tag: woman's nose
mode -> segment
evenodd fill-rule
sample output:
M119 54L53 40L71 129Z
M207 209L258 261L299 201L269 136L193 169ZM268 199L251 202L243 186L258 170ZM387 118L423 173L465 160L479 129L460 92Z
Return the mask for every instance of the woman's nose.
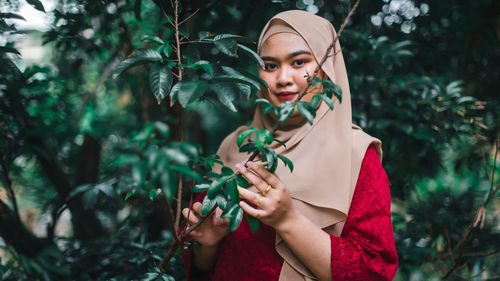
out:
M278 86L284 87L285 86L291 85L293 83L292 70L287 67L282 67L278 73L277 82Z

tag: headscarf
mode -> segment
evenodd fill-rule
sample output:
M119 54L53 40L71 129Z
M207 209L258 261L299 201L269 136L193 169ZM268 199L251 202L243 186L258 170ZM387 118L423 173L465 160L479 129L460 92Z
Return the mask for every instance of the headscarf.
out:
M334 48L322 68L327 77L342 88L342 102L334 100L335 110L331 111L323 101L319 107L312 126L306 122L296 125L280 125L274 136L286 144L286 148L278 144L272 146L275 151L291 159L294 164L293 174L283 165L279 165L275 173L289 190L295 208L320 228L336 236L340 236L345 221L347 217L363 158L369 145L373 143L381 159L381 142L365 133L358 127L352 124L350 92L346 70L338 39ZM290 10L276 15L265 26L260 36L258 44L258 53L269 37L277 33L287 32L300 35L310 48L317 62L321 60L336 36L336 32L330 22L323 18L301 10ZM294 281L299 280L315 280L314 276L293 253L277 233L276 238L276 250L284 259L280 280ZM239 152L236 142L237 135L250 127L243 125L225 139L218 150L218 154L226 165L231 166L243 162L248 158L247 154ZM271 129L278 120L268 115L263 115L258 106L255 113L251 127Z

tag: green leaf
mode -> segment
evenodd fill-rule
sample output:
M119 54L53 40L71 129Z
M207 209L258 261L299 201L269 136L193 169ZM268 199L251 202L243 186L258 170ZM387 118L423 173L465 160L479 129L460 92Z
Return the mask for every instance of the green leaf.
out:
M256 150L257 148L256 144L254 143L247 143L240 147L239 152L252 152Z
M204 92L208 84L206 81L188 81L186 82L179 82L172 87L171 96L171 104L178 100L180 104L185 108L190 102L195 100L201 96Z
M235 87L236 87L234 84L225 82L221 82L219 83L213 84L209 84L209 88L214 92L216 93L217 97L221 103L234 112L238 112L235 105L237 100L237 93Z
M242 68L237 68L236 71L237 71L242 75L252 80L257 82L260 86L265 88L268 89L269 87L266 81L262 79L259 75L256 75ZM257 89L259 89L258 87Z
M140 163L136 163L132 168L132 178L134 181L134 182L142 184L146 179L147 170L147 166L145 162L138 162Z
M170 135L170 129L168 125L163 122L159 121L155 121L157 122L154 122L154 126L156 129L163 137L168 138Z
M111 166L121 166L133 164L138 162L140 159L138 155L126 154L120 154L111 164Z
M286 101L279 105L278 113L279 121L282 123L286 122L292 115L294 111L295 107L295 103L291 101Z
M237 185L243 188L247 188L251 185L250 184L246 178L242 175L241 174L237 174L235 177L235 178Z
M129 57L121 62L116 68L113 73L112 78L114 79L120 75L124 71L129 68L137 65L142 64L161 61L162 58L159 52L149 48L141 48L135 50Z
M201 40L205 39L214 35L211 32L207 31L201 31L199 32L198 33L198 38Z
M252 233L256 233L258 231L259 225L259 220L252 216L247 214L247 218L251 229Z
M227 186L228 192L230 199L236 202L239 202L240 200L239 192L237 188L237 185L236 180L233 180L229 181Z
M273 137L270 131L266 129L264 129L256 133L256 145L258 150L261 151L262 151L262 147L267 143L268 144L272 143L273 139Z
M229 174L228 176L224 176L219 178L212 182L207 192L208 197L209 196L213 196L217 191L219 191L223 184L228 181L231 177Z
M168 94L171 88L173 80L173 76L168 65L162 64L153 64L151 68L150 73L149 79L151 88L159 104Z
M160 37L151 35L150 36L146 35L142 37L142 41L150 41L158 43L164 45L165 43Z
M136 0L134 6L134 10L135 18L139 21L141 21L141 2L143 1L139 0Z
M255 100L255 104L261 103L265 104L272 105L267 99L261 98L259 98Z
M187 66L194 69L201 69L208 73L211 77L213 74L213 68L210 62L209 62L205 60L201 60L196 62L193 64Z
M223 168L222 166L221 172L221 176L233 175L234 173L234 172L230 167L224 166Z
M258 129L253 127L248 129L240 133L237 137L237 143L238 147L242 147L241 146L246 138L258 130Z
M131 190L128 192L127 193L124 200L128 200L129 198L137 193L137 189L132 189L134 190Z
M314 120L315 114L316 116L316 111L314 107L308 102L298 102L297 104L297 108L300 114L305 117L310 124L312 124Z
M206 183L199 183L201 184L196 184L191 190L191 192L197 193L202 192L206 190L210 187L210 184Z
M218 192L214 200L218 201L217 202L218 207L223 210L226 206L227 205L227 201L225 197L223 192Z
M202 216L204 216L208 215L215 206L217 202L215 199L210 199L209 196L205 196L205 197L202 203L202 208L201 212Z
M36 9L45 13L45 10L43 4L42 5L41 1L37 0L27 0L25 1Z
M334 109L334 105L332 99L322 94L317 94L312 98L315 99L315 98L323 100L328 106L332 111ZM313 106L316 107L316 105Z
M268 163L266 168L269 172L274 173L277 167L277 155L275 151L268 147L265 147L262 151L262 159L263 161Z
M217 49L223 53L230 56L234 57L238 57L237 54L237 44L234 40L230 38L225 38L217 39L217 35L215 39L214 37L214 43Z
M332 96L332 94L338 99L341 104L342 100L342 91L341 87L329 80L321 80L323 84L323 90L327 96L331 98Z
M237 207L231 212L229 226L227 231L229 232L233 231L237 229L241 223L243 216L244 213L242 208L237 205L236 204Z
M0 13L0 18L5 19L19 19L25 21L26 21L26 19L20 15L15 13Z
M265 64L264 63L258 54L251 49L241 44L237 44L238 48L239 48L246 53L253 59L258 63L261 68L264 68Z
M277 157L282 160L286 167L287 165L290 170L290 172L292 172L294 167L292 161L288 158L283 155L279 154L278 153Z
M237 202L233 201L229 201L227 205L226 203L226 207L223 211L220 217L224 219L229 218L229 217L234 210L239 206Z
M285 148L286 148L286 144L278 139L274 138L273 141L277 142Z
M240 83L236 83L236 85L241 93L246 96L247 99L249 99L252 91L251 88L251 86L244 84Z
M176 165L172 165L171 164L170 169L184 175L191 177L196 181L203 181L203 178L195 171L190 168L185 166Z
M219 34L214 37L213 40L230 39L232 39L238 42L246 43L255 44L255 42L246 37L238 35L230 34Z
M21 54L17 49L9 47L6 47L0 46L0 53L13 53L18 55L22 55Z

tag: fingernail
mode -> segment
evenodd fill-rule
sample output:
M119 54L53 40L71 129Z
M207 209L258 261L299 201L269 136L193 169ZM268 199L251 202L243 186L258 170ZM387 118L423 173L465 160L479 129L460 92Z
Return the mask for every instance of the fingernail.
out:
M242 169L242 165L239 163L237 163L235 167L235 168L237 171L241 171Z

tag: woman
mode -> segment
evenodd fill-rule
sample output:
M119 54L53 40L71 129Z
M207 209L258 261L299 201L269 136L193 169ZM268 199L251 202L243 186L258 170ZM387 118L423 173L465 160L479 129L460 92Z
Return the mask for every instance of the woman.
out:
M240 127L223 141L217 153L227 166L233 166L252 183L253 187L246 189L239 188L241 200L240 205L246 213L260 219L260 228L255 234L251 232L246 219L235 232L227 233L227 221L220 219L220 209L190 235L202 245L184 253L185 260L190 280L392 280L398 267L390 216L390 196L387 178L380 162L381 152L381 142L369 136L352 124L349 86L339 41L320 71L320 75L331 80L343 89L342 104L335 100L335 109L331 112L324 102L319 105L313 125L309 125L297 111L286 123L279 126L275 136L286 144L286 148L276 145L274 149L292 160L295 166L293 173L281 165L273 175L256 162L249 162L246 168L242 165L248 156L237 151L236 136L248 127ZM325 19L305 12L293 10L281 13L272 18L264 28L259 39L258 51L266 66L259 73L270 88L259 93L276 106L287 100L293 100L307 84L306 75L311 75L336 35L332 25ZM278 120L270 114L264 116L258 107L251 127L271 129ZM192 222L199 220L203 193L193 205L192 212L187 209L182 210L185 216ZM310 100L321 88L310 88L303 100Z

